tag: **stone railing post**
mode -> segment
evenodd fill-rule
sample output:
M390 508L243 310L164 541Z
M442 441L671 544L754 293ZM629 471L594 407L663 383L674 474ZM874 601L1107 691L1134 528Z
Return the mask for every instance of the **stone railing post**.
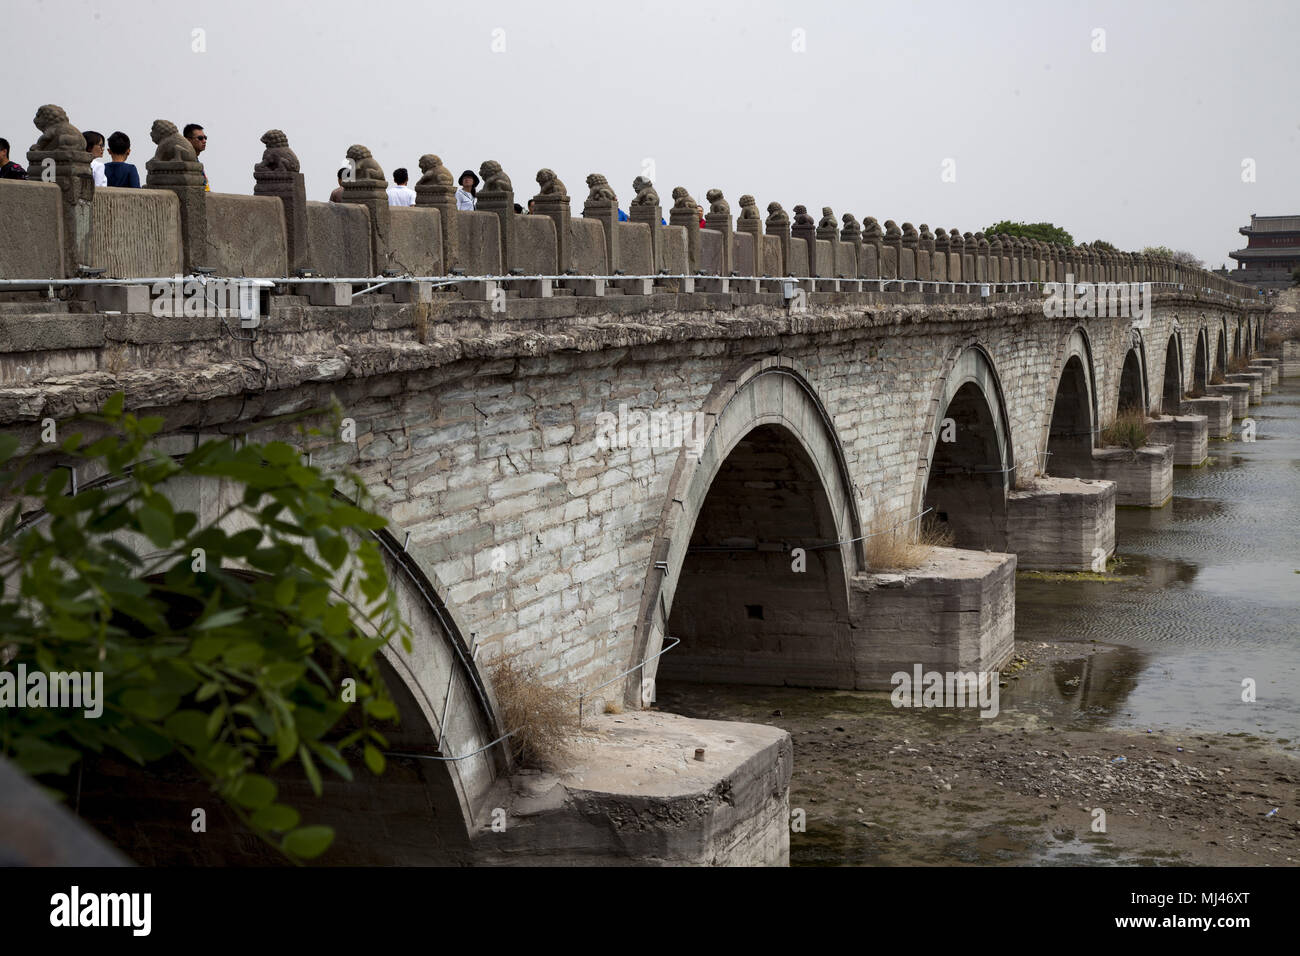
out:
M687 273L693 276L700 270L700 230L698 209L695 201L684 187L675 187L672 194L674 201L669 213L669 221L671 225L684 227L686 232L687 256Z
M849 213L844 213L841 218L843 225L840 234L840 242L853 246L855 267L854 276L861 276L863 272L863 246L861 226L856 217Z
M582 218L600 220L605 237L608 269L611 275L619 260L618 204L616 195L605 176L593 173L587 176L586 181L589 191L583 207ZM652 226L651 232L652 270L657 268L657 258L654 239L655 230ZM559 268L562 273L571 267L567 259ZM561 224L557 219L557 231ZM567 231L567 220L564 225Z
M254 166L254 196L276 196L281 202L285 219L289 271L304 270L310 266L304 177L300 170L299 161L290 146L286 135L282 130L274 129L266 132L260 139L265 148L262 160Z
M817 257L816 238L816 224L803 205L796 205L792 208L794 214L790 229L792 238L803 239L807 250L808 272L809 277L815 277L819 276Z
M85 149L85 141L80 130L71 125L64 110L57 105L48 104L39 108L33 121L42 134L27 153L28 179L56 183L60 189L63 226L63 267L67 277L78 277L80 267L91 267L91 237L94 182L90 166L91 156ZM12 225L16 232L20 228L17 223Z
M458 214L455 197L456 187L452 173L436 154L424 154L419 162L422 175L415 187L417 206L430 207L438 210L443 250L442 260L444 272L450 274L453 269L460 268Z
M347 149L348 167L344 175L342 202L366 206L368 211L371 232L372 260L376 272L381 273L387 269L391 243L390 210L387 192L388 185L384 172L367 148L360 144L354 144Z
M934 281L939 282L949 281L948 272L950 249L950 243L947 231L941 227L937 227L932 241L933 251L931 255L931 268Z
M862 225L863 249L865 260L860 266L860 272L864 278L878 279L883 277L883 252L882 229L875 217L867 216Z
M929 282L934 280L934 257L936 245L936 241L927 224L922 223L919 230L917 253L916 273L919 280Z
M569 222L571 215L571 201L564 184L551 169L540 169L535 177L541 191L532 200L534 214L549 217L554 222L556 234L556 266L558 275L569 271ZM512 197L508 211L513 229L514 214ZM614 211L614 222L617 223L617 205L614 199L610 204ZM613 195L606 182L606 189Z
M883 249L885 254L881 272L883 278L897 279L902 276L901 266L902 262L902 232L896 223L892 220L886 220L884 226Z
M1002 283L1010 280L1003 271L1003 248L1000 234L993 234L988 243L988 281L995 283Z
M964 238L960 230L954 227L948 231L949 249L949 268L948 273L950 282L962 282L969 281L965 266L965 257Z
M753 245L753 276L761 278L765 273L765 265L763 251L762 217L753 196L747 194L740 197L741 212L735 225L737 231L747 233L752 237Z
M729 205L725 199L722 190L715 188L706 192L706 198L710 205L705 217L706 227L719 232L722 237L722 262L720 274L725 277L731 275L734 270L734 255L733 228Z
M165 120L157 120L152 124L151 137L157 148L154 157L146 162L146 188L169 190L178 196L181 225L184 269L188 272L205 265L208 254L206 193L203 170L191 145L180 134L175 124Z
M504 274L514 267L517 255L515 244L515 229L514 194L512 182L498 162L489 159L481 164L479 172L483 185L478 194L476 211L490 212L498 215L500 226L501 267Z
M818 223L815 233L816 242L826 241L830 243L830 254L828 263L820 263L821 272L828 277L838 278L838 256L839 234L838 223L834 215L832 207L823 207L822 219Z
M775 236L778 240L781 258L779 263L770 263L774 277L782 277L791 275L790 257L791 225L789 216L778 202L770 202L767 207L768 215L765 221L765 234Z
M920 278L918 255L919 235L914 225L906 221L902 226L898 260L898 276L903 279L916 280Z
M655 270L665 269L663 259L661 230L662 226L662 209L658 195L649 179L638 176L632 185L636 195L629 207L628 214L630 222L647 224L650 230L652 261ZM617 252L617 244L610 245L607 238L607 244L612 251ZM611 259L611 271L615 260Z

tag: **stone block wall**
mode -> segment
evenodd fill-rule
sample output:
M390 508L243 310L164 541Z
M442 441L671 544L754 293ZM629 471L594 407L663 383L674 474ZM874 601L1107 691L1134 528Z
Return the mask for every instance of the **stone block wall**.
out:
M288 253L283 204L277 197L208 193L206 199L208 251L202 262L216 270L218 275L250 277L284 277L288 271Z
M52 278L64 276L63 247L63 220L61 212L61 191L57 184L31 181L0 180L0 223L5 224L0 230L0 278Z
M370 238L370 220L368 208L361 204L308 201L307 206L308 239L313 259L312 268L318 275L326 277L354 277L375 275Z
M443 275L442 252L442 238L439 211L433 208L416 207L391 207L390 212L390 234L389 261L384 268L407 272L418 276Z
M177 196L171 191L101 187L94 194L92 216L91 266L106 269L106 276L121 278L174 276L182 271L183 258L180 207Z

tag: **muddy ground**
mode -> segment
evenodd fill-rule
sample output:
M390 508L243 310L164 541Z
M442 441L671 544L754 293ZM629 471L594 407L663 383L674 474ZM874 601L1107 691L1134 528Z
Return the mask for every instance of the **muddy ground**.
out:
M791 865L1295 865L1300 862L1300 760L1272 742L1248 735L1184 734L1054 726L1034 716L1006 709L995 719L980 719L976 712L894 709L886 694L663 682L656 707L689 716L770 724L789 731L795 746L789 806L806 810L806 832L791 832ZM1077 645L1018 645L1025 673L1086 652ZM1105 811L1105 832L1093 832L1094 809Z

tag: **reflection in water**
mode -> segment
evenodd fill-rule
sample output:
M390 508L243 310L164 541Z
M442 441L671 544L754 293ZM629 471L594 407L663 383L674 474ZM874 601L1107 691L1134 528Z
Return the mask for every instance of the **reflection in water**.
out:
M1175 499L1162 510L1121 509L1116 513L1117 551L1125 562L1122 582L1036 580L1022 576L1017 582L1016 638L1023 641L1098 642L1113 649L1014 681L1003 693L1004 706L1073 723L1255 733L1293 741L1300 735L1300 549L1300 386L1286 383L1251 411L1259 429L1257 442L1211 442L1212 465L1175 470ZM1254 681L1258 698L1254 703L1242 701L1244 680Z

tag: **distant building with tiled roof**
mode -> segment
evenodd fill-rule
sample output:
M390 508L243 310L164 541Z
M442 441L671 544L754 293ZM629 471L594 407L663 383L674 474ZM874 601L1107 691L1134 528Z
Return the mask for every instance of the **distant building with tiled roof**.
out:
M1222 275L1234 281L1257 286L1286 288L1295 284L1292 274L1300 265L1300 215L1274 216L1259 216L1252 213L1250 225L1238 229L1248 240L1246 248L1234 251L1229 254L1237 263L1237 268L1232 270L1216 270Z

